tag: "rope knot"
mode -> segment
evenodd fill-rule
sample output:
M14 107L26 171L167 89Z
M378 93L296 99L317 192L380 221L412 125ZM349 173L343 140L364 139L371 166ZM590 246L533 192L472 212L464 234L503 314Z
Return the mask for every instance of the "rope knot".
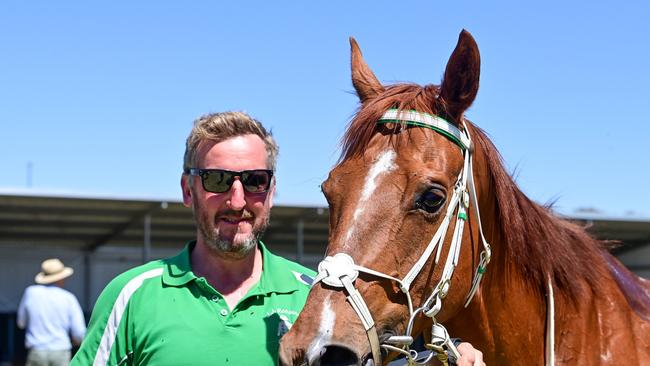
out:
M350 282L354 282L360 273L355 268L354 259L346 253L338 253L333 256L328 256L318 264L318 274L314 282L315 283L321 281L330 286L335 287L345 287L342 281L342 278L347 276Z

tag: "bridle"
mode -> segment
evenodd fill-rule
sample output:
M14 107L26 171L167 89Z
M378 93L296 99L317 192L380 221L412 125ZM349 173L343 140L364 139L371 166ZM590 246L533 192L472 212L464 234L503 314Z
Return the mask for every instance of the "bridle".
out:
M442 302L449 292L452 277L459 260L464 227L470 205L474 208L483 247L470 290L466 297L464 306L467 307L476 293L491 257L491 249L483 233L473 176L472 159L472 143L465 123L462 131L454 125L441 117L415 111L402 111L395 109L390 109L378 120L377 124L396 123L431 129L443 135L461 148L464 160L463 168L458 177L443 220L422 254L402 280L375 270L355 264L351 256L345 253L338 253L332 256L328 256L318 264L318 274L313 283L322 282L335 288L342 288L347 294L347 299L361 320L369 340L374 364L381 365L381 348L403 354L411 365L424 365L433 357L433 353L423 361L417 360L418 352L410 348L413 341L413 327L416 318L420 313L432 319L433 323L431 331L432 339L428 347L439 352L448 349L457 359L459 355L444 326L436 321L436 316L442 308ZM384 343L380 344L375 324L367 304L353 284L360 272L396 282L407 298L409 313L409 319L405 334L389 337ZM439 261L445 237L455 213L455 225L446 260L440 280L430 295L419 308L414 310L409 288L436 249L435 264Z

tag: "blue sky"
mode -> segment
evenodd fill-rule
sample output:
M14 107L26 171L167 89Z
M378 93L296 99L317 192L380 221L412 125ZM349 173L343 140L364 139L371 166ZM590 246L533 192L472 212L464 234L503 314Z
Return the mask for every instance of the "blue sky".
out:
M244 110L271 127L281 147L277 204L325 205L319 186L339 156L338 142L358 104L349 77L349 35L357 38L366 60L382 82L408 81L438 84L461 29L468 29L478 42L482 58L481 89L468 117L489 133L523 190L538 202L556 201L557 210L569 214L588 207L610 216L650 217L650 194L648 104L650 100L650 3L646 1L550 1L540 2L502 1L363 1L294 2L120 1L100 2L70 1L2 1L0 14L0 192L49 192L78 195L180 199L179 181L184 143L193 120L201 114L232 109ZM31 185L28 189L27 164L32 163Z

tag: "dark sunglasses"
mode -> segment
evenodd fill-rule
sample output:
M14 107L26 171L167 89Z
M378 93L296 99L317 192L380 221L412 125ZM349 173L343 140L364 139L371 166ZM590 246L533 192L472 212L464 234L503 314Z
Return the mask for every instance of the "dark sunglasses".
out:
M190 168L185 174L201 177L202 184L205 191L215 193L223 193L230 190L236 177L238 177L246 191L250 193L260 193L267 192L270 186L273 174L272 170L261 169L238 171L232 171L220 169L208 169Z

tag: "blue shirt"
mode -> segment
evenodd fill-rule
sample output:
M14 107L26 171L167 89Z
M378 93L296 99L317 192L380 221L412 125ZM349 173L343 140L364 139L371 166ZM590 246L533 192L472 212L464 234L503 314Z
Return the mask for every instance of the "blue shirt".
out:
M86 330L84 315L77 299L72 293L55 285L32 285L26 289L19 305L17 316L17 323L20 328L26 328L25 346L30 349L49 350L71 350L70 336L79 341L83 340Z

